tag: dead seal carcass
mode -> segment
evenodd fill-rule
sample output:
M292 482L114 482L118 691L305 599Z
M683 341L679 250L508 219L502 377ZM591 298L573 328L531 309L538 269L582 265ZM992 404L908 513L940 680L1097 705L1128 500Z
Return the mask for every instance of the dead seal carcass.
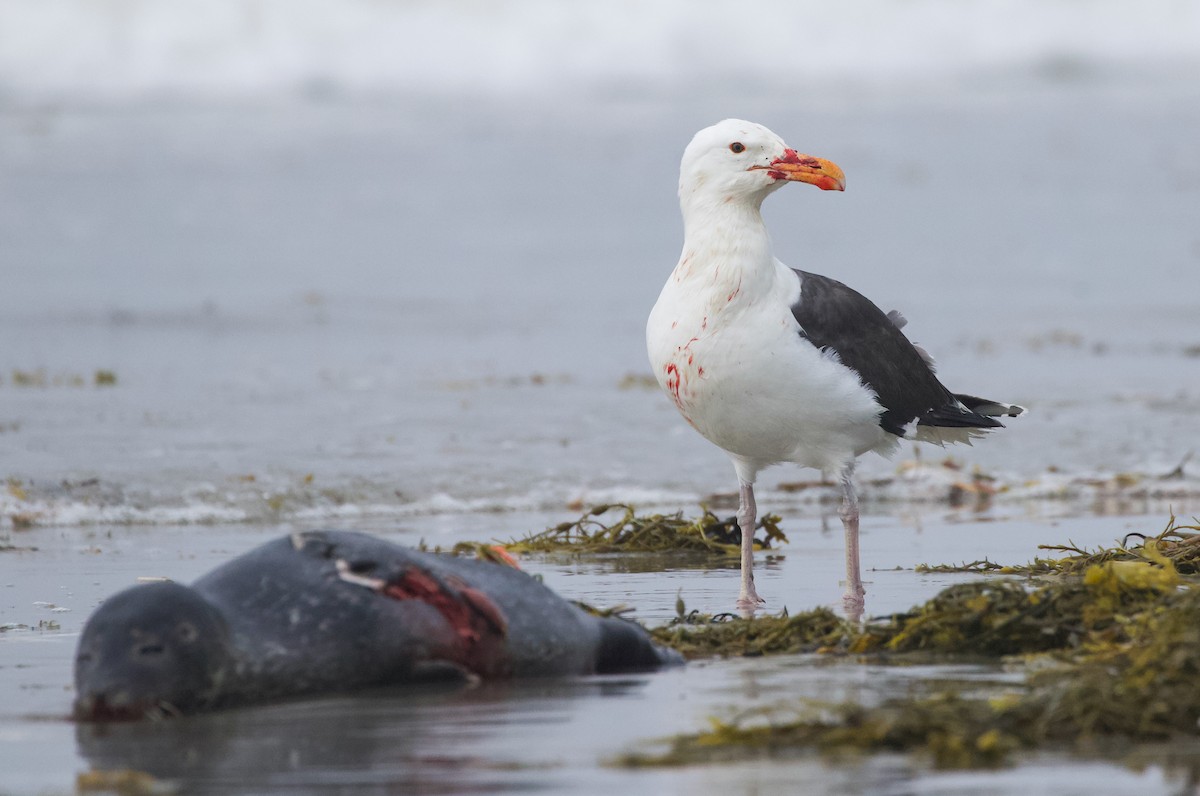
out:
M488 562L420 552L361 533L318 530L273 540L223 565L188 587L170 581L136 586L108 598L89 619L80 638L75 666L75 715L82 720L122 719L195 712L301 695L336 692L447 677L509 678L652 670L681 660L677 654L653 644L640 626L621 619L592 616L517 569Z

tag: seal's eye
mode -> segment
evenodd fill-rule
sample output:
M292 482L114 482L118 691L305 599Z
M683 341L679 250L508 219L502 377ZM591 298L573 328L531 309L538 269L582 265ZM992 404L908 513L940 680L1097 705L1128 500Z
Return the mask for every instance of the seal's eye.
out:
M199 637L199 632L197 628L189 622L184 621L179 624L176 629L176 634L179 640L187 644L194 642Z
M734 154L739 154L745 151L745 146L739 142L735 142L730 144L729 148Z

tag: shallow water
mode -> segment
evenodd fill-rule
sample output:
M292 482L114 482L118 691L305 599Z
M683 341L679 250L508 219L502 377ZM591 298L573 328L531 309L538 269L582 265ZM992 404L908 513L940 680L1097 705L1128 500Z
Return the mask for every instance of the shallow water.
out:
M729 462L683 424L657 390L622 385L648 374L643 338L645 317L677 256L680 236L674 189L679 151L695 127L732 113L768 121L802 148L838 159L851 180L844 196L797 189L773 196L765 208L781 259L843 279L910 320L906 331L939 357L940 374L951 387L1032 407L1006 431L954 456L1000 479L1002 500L1051 495L1089 506L1100 498L1087 481L1131 474L1134 495L1175 499L1200 493L1196 461L1163 483L1200 440L1200 312L1200 242L1194 229L1200 201L1200 96L1191 82L1149 86L1139 91L1085 84L927 96L831 97L819 115L781 109L766 96L561 104L404 102L11 110L0 113L0 235L6 242L0 298L0 474L18 487L0 491L0 515L36 524L310 521L462 510L558 509L570 503L619 499L674 508L735 486ZM763 476L760 495L777 502L776 485L812 475L778 467ZM895 465L871 456L859 466L864 483L893 474ZM909 486L864 492L867 500L931 498ZM101 368L115 374L115 386L92 386ZM1119 152L1123 177L1106 167Z
M468 793L576 790L596 794L629 787L640 792L747 793L799 777L830 793L996 793L1019 787L1038 793L1172 793L1179 783L1154 766L1140 774L1118 765L1036 758L1005 774L936 774L907 758L886 756L845 765L810 758L698 769L631 771L607 767L605 761L674 733L700 730L709 716L727 716L735 709L800 698L870 700L904 689L913 678L1008 680L1015 675L988 666L882 668L793 657L700 662L657 674L494 684L475 689L407 689L291 702L169 722L105 727L77 726L68 720L73 645L88 614L104 597L144 576L167 576L184 581L291 527L215 526L206 528L126 527L93 530L40 528L20 534L21 544L37 550L7 553L0 602L0 622L29 625L0 633L0 691L10 696L0 708L0 743L6 751L2 792L37 793L70 791L75 773L88 770L134 768L177 783L187 793L303 793L350 788L357 792ZM903 610L969 575L913 573L914 564L986 558L1018 563L1035 555L1037 543L1109 544L1129 532L1156 531L1157 518L1099 517L1063 519L995 515L967 522L952 513L909 523L884 516L865 517L863 542L870 615ZM670 620L679 595L690 609L712 612L730 609L737 590L737 570L673 565L634 556L568 561L529 557L522 563L562 595L600 605L634 605L637 618L652 625ZM785 521L791 544L763 560L759 584L773 611L838 603L842 539L819 519ZM370 528L399 543L450 544L457 540L487 538L486 527L499 539L548 522L547 514L443 515L395 528ZM57 622L55 629L36 629L39 621Z

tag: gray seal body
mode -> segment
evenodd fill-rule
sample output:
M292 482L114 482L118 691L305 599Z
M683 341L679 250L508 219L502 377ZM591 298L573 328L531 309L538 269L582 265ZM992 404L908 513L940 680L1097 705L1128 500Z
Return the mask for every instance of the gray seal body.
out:
M420 552L361 533L319 530L273 540L215 569L189 587L170 582L138 585L108 598L89 619L80 638L75 666L75 717L84 720L124 719L188 713L297 696L448 678L498 678L646 671L682 661L676 653L654 645L640 626L621 619L592 616L518 569L495 563Z

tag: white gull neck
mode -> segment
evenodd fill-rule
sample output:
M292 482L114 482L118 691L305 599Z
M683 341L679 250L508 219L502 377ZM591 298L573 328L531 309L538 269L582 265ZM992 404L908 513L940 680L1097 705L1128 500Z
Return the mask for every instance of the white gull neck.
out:
M696 191L686 194L681 191L681 207L684 223L684 244L680 262L676 270L676 279L706 275L712 280L746 277L748 271L761 271L765 277L775 270L770 238L760 211L763 196L727 195Z

